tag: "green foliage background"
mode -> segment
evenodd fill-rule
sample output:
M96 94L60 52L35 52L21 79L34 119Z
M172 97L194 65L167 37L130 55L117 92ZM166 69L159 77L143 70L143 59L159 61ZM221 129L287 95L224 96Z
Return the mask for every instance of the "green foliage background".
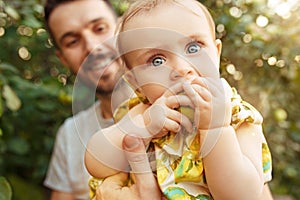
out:
M34 199L47 199L48 192L42 185L54 142L56 130L66 117L72 115L72 88L74 79L66 69L62 67L55 55L53 47L44 28L43 17L43 0L0 0L0 170L1 182L10 190L7 180L13 191L13 199L19 200ZM300 105L297 99L300 95L300 81L299 77L300 63L300 3L296 1L276 1L287 3L276 7L271 5L272 0L217 0L207 1L202 0L210 9L215 19L217 27L217 36L223 41L223 48L221 72L223 77L227 78L232 85L237 87L244 99L256 106L264 117L264 129L273 157L273 179L270 186L274 194L288 194L300 200ZM122 13L127 7L126 1L114 0L113 2L118 12ZM296 3L289 8L291 2Z

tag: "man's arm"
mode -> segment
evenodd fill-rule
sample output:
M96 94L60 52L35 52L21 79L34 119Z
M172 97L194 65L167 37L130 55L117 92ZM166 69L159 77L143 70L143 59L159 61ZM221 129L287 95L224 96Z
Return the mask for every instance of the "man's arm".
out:
M59 129L56 136L55 143L52 154L50 164L49 164L46 178L44 182L44 185L51 190L51 193L50 200L60 200L62 199L71 200L75 199L71 192L71 188L68 176L68 172L69 172L66 155L68 151L67 150L66 148L69 144L66 142L68 141L66 131L66 126L64 123Z
M60 192L62 191L57 191L53 190L51 193L51 195L50 200L75 200L74 196L70 193Z

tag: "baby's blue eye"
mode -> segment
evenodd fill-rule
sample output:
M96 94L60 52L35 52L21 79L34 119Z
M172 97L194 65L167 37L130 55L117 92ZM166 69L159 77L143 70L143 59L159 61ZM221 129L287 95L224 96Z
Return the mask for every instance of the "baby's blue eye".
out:
M151 64L154 66L159 66L163 64L166 60L162 57L156 57L152 60Z
M201 48L200 44L196 43L192 43L188 45L187 49L187 53L189 54L193 54L199 52Z

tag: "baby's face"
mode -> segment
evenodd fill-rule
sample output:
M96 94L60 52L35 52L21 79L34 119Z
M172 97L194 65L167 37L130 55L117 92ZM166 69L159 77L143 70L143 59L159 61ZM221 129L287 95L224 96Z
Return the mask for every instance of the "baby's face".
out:
M144 93L152 104L157 98L161 96L166 89L179 82L190 81L198 76L219 78L219 63L221 47L221 43L217 42L213 37L208 23L204 13L200 8L197 15L187 9L175 4L165 4L157 7L146 13L142 13L130 19L124 26L124 32L120 36L120 42L127 66L131 71L135 79L135 85L141 88Z

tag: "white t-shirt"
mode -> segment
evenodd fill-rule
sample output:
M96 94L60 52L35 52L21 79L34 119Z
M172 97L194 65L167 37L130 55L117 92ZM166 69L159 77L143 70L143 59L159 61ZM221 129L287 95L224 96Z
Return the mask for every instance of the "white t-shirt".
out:
M84 162L84 156L86 148L86 145L91 136L100 129L100 127L104 128L113 125L113 119L104 119L100 114L100 110L99 101L86 110L80 112L74 116L67 119L58 131L52 155L44 185L53 190L73 193L76 199L89 199L89 193L88 180L90 176L85 167Z

